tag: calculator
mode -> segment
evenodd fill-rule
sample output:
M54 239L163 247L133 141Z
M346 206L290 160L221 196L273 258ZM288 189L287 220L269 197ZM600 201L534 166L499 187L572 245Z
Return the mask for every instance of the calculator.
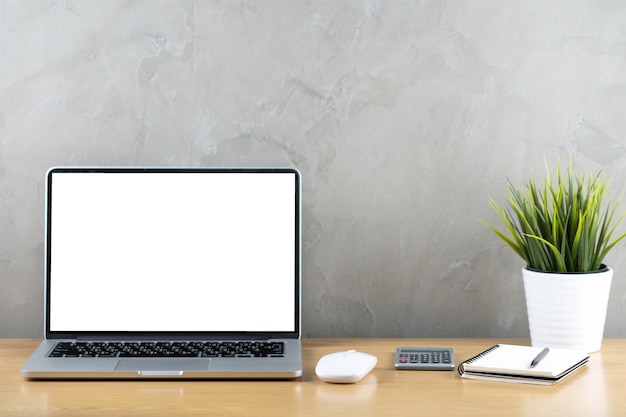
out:
M396 369L413 370L452 370L455 368L454 353L453 348L429 347L397 347L394 365Z

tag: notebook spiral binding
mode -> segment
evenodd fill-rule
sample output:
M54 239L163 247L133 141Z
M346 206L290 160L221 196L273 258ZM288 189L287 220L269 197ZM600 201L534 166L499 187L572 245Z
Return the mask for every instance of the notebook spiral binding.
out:
M488 349L470 358L465 361L460 363L457 368L458 374L462 375L464 371L464 364L468 364L473 362L477 360L495 350L501 347L500 346L499 344L495 345Z

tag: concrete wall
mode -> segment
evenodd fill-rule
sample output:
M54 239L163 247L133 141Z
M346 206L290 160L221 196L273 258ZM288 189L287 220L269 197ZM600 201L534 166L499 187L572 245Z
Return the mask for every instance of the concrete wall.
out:
M506 196L506 177L519 184L532 170L542 176L544 156L550 163L571 153L578 172L601 170L614 178L614 191L625 191L626 139L626 3L622 1L516 0L445 1L315 0L202 1L182 0L59 1L0 0L0 337L40 337L43 329L43 255L44 173L54 165L295 166L303 172L304 212L303 324L305 336L459 336L528 337L521 273L523 263L476 219L496 220L488 205L489 194L501 202ZM606 259L615 270L605 335L626 337L626 242Z

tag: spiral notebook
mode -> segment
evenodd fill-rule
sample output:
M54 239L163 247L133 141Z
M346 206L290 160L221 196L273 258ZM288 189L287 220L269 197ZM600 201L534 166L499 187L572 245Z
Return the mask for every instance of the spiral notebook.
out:
M585 352L573 350L551 348L546 356L535 366L531 367L531 363L544 348L516 345L498 344L459 364L458 371L462 378L547 385L553 385L571 375L588 363L589 355Z

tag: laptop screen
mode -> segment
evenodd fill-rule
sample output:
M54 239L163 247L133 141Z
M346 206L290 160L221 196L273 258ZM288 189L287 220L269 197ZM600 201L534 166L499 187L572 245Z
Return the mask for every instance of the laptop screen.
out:
M48 173L47 252L47 324L49 332L71 333L92 332L299 332L299 221L299 174L294 169L88 169L56 168Z

